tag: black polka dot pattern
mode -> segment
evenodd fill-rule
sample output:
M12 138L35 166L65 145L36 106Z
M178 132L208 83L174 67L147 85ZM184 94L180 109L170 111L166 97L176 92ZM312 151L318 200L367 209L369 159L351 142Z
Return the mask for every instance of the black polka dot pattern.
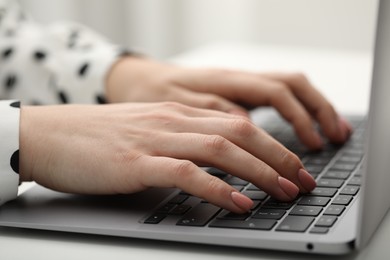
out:
M83 64L82 64L79 69L78 72L79 76L82 77L86 75L88 70L90 66L88 62L87 62Z
M61 103L65 104L69 103L69 100L67 94L63 91L59 91L58 93L58 97Z
M16 108L20 108L20 101L16 101L14 102L13 102L9 105L12 107Z
M1 55L4 60L10 58L14 51L12 47L8 47L10 48L5 48L7 49L3 50L2 55Z
M19 150L18 150L14 152L11 157L10 161L10 165L12 169L15 173L19 174Z
M33 53L33 58L38 62L39 62L43 61L46 57L47 56L46 52L41 50L38 50Z
M4 84L7 91L8 89L8 91L12 89L16 86L17 82L17 78L16 75L12 74L10 75L9 75L5 78L5 82Z
M105 99L104 95L100 94L96 96L96 103L99 104L105 104L107 103L106 101L106 97Z

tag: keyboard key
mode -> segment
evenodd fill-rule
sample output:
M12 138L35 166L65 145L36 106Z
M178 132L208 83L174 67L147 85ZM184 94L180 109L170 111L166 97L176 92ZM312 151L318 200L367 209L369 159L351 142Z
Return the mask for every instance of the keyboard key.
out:
M248 185L246 189L247 190L260 190L258 187L251 183L251 184Z
M340 194L345 195L351 195L353 196L357 194L359 190L359 187L357 186L348 185L344 187L340 192Z
M309 233L316 234L324 234L328 233L329 229L330 228L322 227L316 227L316 226L312 228L309 232Z
M341 205L332 204L328 206L324 212L324 215L329 215L340 216L342 214L346 207L342 205Z
M158 209L157 212L160 213L167 213L171 211L176 205L177 204L168 203Z
M144 221L145 224L157 224L161 222L167 215L166 214L158 213L156 214L155 214L151 216Z
M330 170L334 170L347 171L352 171L356 168L356 164L345 163L337 162L332 166L331 166Z
M317 186L320 187L338 188L339 188L343 185L344 181L345 180L339 179L332 179L322 178L318 180L317 181Z
M337 191L337 189L333 188L327 188L317 187L309 193L308 194L308 195L313 196L320 196L331 197L335 195Z
M220 208L212 204L206 203L199 203L199 204L185 214L177 223L177 225L186 226L202 226L206 225L209 220L220 210Z
M326 215L322 216L321 216L319 220L315 223L315 226L320 227L332 227L335 222L336 222L337 218L336 216Z
M217 168L212 168L214 167L207 169L207 171L208 173L221 179L226 178L224 177L228 176L228 173Z
M323 171L324 167L325 166L317 165L312 165L306 164L304 165L306 170L311 174L313 174L317 175L321 173Z
M308 216L318 216L321 211L322 211L322 207L308 206L304 206L296 205L291 211L289 215L293 215Z
M293 216L287 216L279 225L276 229L276 231L296 232L305 232L308 228L315 218L311 217Z
M290 209L294 204L294 202L286 202L278 201L274 199L271 198L261 207L266 208L271 208L286 209Z
M326 206L330 200L330 198L326 197L308 196L303 196L299 202L298 201L298 205L316 206Z
M361 177L358 177L354 176L354 178L353 176L347 184L349 185L353 185L360 186L362 184L362 180Z
M270 230L275 226L277 222L276 220L268 219L250 219L246 221L229 220L217 219L210 223L209 227L230 228L246 229L263 230Z
M226 211L228 210L223 210L219 215L217 218L220 219L238 220L246 220L251 214L252 213L237 214L232 212Z
M326 172L325 173L323 176L324 178L339 179L347 179L350 175L351 174L350 171L342 171L330 170Z
M173 209L169 212L169 214L176 215L182 215L186 213L187 211L191 209L191 206L190 205L182 204L183 205L178 205Z
M235 176L231 176L224 180L227 183L231 185L240 185L244 186L248 184L250 182L241 179Z
M339 195L333 200L332 204L345 205L347 205L352 201L353 197L348 195Z
M253 200L263 200L268 197L267 193L266 193L263 191L249 191L247 190L241 193Z
M173 204L180 204L184 202L185 200L189 198L189 195L179 194L177 195L171 199L168 203Z
M286 211L287 210L277 209L268 209L260 208L253 216L253 218L260 219L274 219L278 220L282 218L285 215Z

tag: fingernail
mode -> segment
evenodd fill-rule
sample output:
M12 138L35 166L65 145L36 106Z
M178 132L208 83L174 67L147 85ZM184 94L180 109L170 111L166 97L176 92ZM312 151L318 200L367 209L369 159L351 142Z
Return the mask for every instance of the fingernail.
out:
M290 199L294 199L298 194L299 193L299 189L295 184L288 180L280 176L278 178L279 185L280 187L283 191Z
M231 197L233 201L236 205L237 206L241 209L245 211L250 211L253 205L253 201L244 195L238 192L234 191L231 193Z
M314 178L305 170L304 169L300 169L298 172L298 178L302 186L308 191L309 191L313 190L316 186L316 182Z

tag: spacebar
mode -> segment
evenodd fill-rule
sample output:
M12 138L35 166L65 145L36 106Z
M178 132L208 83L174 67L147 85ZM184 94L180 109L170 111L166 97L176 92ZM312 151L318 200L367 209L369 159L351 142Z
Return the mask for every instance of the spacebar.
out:
M200 203L187 213L178 221L176 225L187 226L205 226L210 219L220 210L220 208L211 204L207 203Z
M277 222L276 220L268 219L252 219L245 221L229 220L217 219L210 223L209 227L231 228L247 229L268 230L272 229L272 228Z

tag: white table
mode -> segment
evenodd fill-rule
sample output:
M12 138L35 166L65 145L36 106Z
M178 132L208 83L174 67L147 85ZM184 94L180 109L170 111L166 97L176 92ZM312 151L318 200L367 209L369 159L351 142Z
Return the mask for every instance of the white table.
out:
M279 46L257 46L242 44L217 44L188 52L173 58L173 62L184 65L200 67L225 67L243 69L252 71L271 70L298 71L306 73L314 84L333 102L339 111L347 113L363 113L367 112L371 69L371 55L367 53L346 52L330 50L296 48ZM222 260L233 259L313 259L312 255L259 250L230 248L135 239L89 235L8 228L0 228L0 259L91 259L95 260L120 259L159 259L181 260L202 259ZM348 255L336 257L319 256L315 259L382 259L390 254L388 243L390 239L390 216L387 216L369 244L363 251Z

